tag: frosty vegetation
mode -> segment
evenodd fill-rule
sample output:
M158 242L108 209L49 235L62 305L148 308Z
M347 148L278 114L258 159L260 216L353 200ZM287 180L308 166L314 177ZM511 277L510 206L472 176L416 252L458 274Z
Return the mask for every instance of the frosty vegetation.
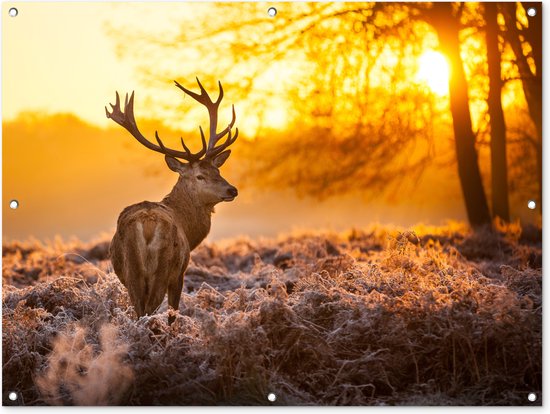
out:
M194 251L187 273L179 312L172 326L167 323L169 311L164 303L156 314L136 319L124 287L114 275L107 256L108 238L87 245L77 242L14 242L3 245L3 403L30 405L56 404L191 405L217 404L246 405L288 404L297 405L529 405L527 393L536 392L540 400L542 369L541 230L513 225L475 234L458 224L435 228L419 227L410 232L381 226L339 234L326 232L293 234L269 240L252 241L244 238L220 243L204 243ZM15 403L7 397L12 390L20 394ZM278 396L273 404L266 399L271 391Z

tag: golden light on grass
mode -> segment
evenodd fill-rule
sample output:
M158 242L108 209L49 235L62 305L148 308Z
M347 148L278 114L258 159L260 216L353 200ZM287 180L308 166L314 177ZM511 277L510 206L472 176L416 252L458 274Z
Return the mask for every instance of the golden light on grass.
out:
M432 50L430 50L425 52L419 57L417 77L418 81L426 84L437 95L443 96L448 94L448 84L450 72L449 63L443 54Z

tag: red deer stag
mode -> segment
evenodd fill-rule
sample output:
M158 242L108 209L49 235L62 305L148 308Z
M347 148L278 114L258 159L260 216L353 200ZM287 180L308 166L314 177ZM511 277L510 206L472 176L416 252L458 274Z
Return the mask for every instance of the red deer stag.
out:
M176 86L208 109L210 125L208 146L201 126L202 149L196 153L192 153L181 138L183 151L167 148L155 132L157 145L146 139L138 129L133 112L134 94L126 95L124 111L121 110L118 92L111 113L106 109L106 115L124 128L145 147L163 154L169 168L180 175L178 180L170 193L160 202L144 201L125 208L119 216L116 231L110 246L110 256L115 273L126 287L138 317L153 313L161 304L167 291L169 306L177 311L183 286L183 277L189 261L190 253L209 233L214 206L220 202L234 200L238 193L237 189L226 181L220 174L219 169L230 155L231 150L226 150L238 137L238 128L233 137L231 131L236 119L235 110L232 106L232 121L223 131L217 132L218 109L224 95L220 81L218 98L214 103L197 78L201 93L197 94L185 88L176 81ZM226 136L225 140L217 146L218 142Z

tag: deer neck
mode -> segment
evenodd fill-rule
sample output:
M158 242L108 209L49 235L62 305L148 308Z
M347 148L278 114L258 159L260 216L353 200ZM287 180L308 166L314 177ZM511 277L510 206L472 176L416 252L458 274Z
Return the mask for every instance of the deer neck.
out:
M211 216L214 209L214 205L204 205L198 201L196 195L189 187L184 179L180 177L170 193L160 202L173 210L174 219L179 228L184 232L192 250L201 243L208 234L211 226Z

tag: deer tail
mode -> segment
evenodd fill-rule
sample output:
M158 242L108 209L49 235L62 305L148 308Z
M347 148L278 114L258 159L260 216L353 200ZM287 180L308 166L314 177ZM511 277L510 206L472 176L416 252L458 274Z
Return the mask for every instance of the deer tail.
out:
M146 223L146 227L152 227L146 230L148 234L145 234L143 222L137 221L136 226L136 238L138 250L137 260L143 273L150 275L156 271L158 267L160 244L160 229L154 222ZM152 235L150 230L153 230Z

